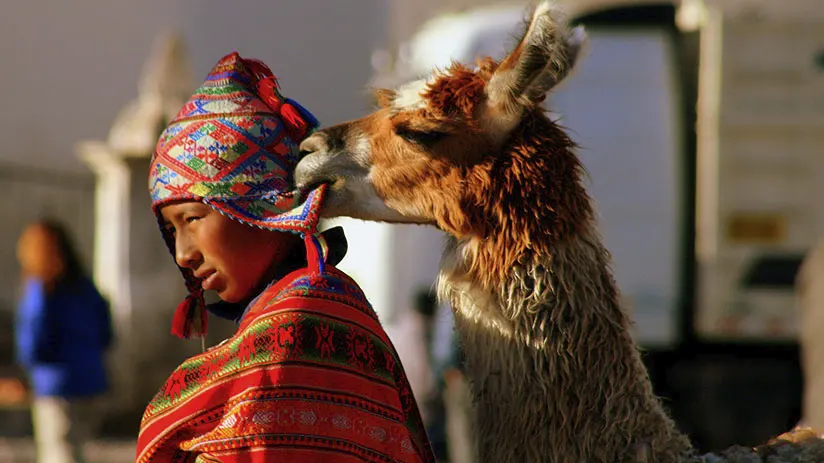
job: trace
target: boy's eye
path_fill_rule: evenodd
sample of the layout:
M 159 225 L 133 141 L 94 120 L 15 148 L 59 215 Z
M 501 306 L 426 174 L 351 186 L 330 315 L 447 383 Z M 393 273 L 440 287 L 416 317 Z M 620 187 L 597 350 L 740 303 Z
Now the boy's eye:
M 202 218 L 199 216 L 189 216 L 185 218 L 185 222 L 187 223 L 191 223 Z

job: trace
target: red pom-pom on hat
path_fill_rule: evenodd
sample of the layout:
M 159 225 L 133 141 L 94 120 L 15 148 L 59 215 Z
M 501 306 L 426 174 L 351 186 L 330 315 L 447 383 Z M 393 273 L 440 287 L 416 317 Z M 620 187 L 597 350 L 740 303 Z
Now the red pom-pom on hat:
M 257 89 L 260 97 L 275 113 L 279 112 L 282 102 L 281 98 L 278 91 L 278 86 L 276 78 L 272 76 L 259 81 Z
M 302 140 L 308 134 L 309 126 L 300 111 L 291 104 L 284 101 L 279 92 L 279 87 L 276 77 L 270 76 L 258 81 L 257 88 L 260 97 L 273 111 L 279 115 L 287 133 L 291 139 L 298 141 Z
M 280 107 L 280 115 L 286 126 L 288 135 L 294 140 L 303 140 L 307 133 L 309 126 L 297 109 L 289 103 L 283 103 Z

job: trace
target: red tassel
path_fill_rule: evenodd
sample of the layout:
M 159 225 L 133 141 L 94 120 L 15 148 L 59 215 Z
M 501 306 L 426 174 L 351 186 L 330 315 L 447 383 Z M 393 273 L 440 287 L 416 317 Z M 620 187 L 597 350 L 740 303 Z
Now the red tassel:
M 270 68 L 266 64 L 259 60 L 255 59 L 242 59 L 243 61 L 249 68 L 254 75 L 256 79 L 261 80 L 274 76 L 274 75 Z
M 186 339 L 193 337 L 205 337 L 208 325 L 208 315 L 201 300 L 201 296 L 193 294 L 189 294 L 177 308 L 174 315 L 172 323 L 172 334 L 181 338 Z
M 286 126 L 288 132 L 292 140 L 299 141 L 303 140 L 309 128 L 307 123 L 302 117 L 299 111 L 295 107 L 288 103 L 283 103 L 280 108 L 280 114 Z
M 191 332 L 190 313 L 193 309 L 196 302 L 195 298 L 190 294 L 180 303 L 175 312 L 172 323 L 172 334 L 181 338 L 188 339 Z
M 309 125 L 305 120 L 299 110 L 289 103 L 284 101 L 279 92 L 279 88 L 277 78 L 272 75 L 265 77 L 260 72 L 256 71 L 259 79 L 257 86 L 258 95 L 274 112 L 280 115 L 285 127 L 285 130 L 292 140 L 297 141 L 303 140 L 307 134 L 309 129 Z M 257 63 L 249 62 L 253 70 L 257 65 Z
M 260 81 L 258 84 L 258 93 L 262 100 L 276 113 L 280 111 L 282 103 L 277 90 L 277 83 L 274 77 L 270 77 Z

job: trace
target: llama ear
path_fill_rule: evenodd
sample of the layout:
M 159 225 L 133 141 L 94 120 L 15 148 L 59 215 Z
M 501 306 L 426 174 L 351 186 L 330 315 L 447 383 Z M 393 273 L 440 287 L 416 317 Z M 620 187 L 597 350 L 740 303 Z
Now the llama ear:
M 566 32 L 562 44 L 562 55 L 559 61 L 555 62 L 551 62 L 539 72 L 526 88 L 523 95 L 529 103 L 536 103 L 544 100 L 545 95 L 567 77 L 574 68 L 581 53 L 588 43 L 588 37 L 583 26 L 578 26 Z
M 568 75 L 587 41 L 587 36 L 582 25 L 569 30 L 563 13 L 553 8 L 552 2 L 547 1 L 542 3 L 535 9 L 524 36 L 514 50 L 503 60 L 490 79 L 486 90 L 488 103 L 495 117 L 510 116 L 516 123 L 523 109 L 543 101 L 544 95 Z

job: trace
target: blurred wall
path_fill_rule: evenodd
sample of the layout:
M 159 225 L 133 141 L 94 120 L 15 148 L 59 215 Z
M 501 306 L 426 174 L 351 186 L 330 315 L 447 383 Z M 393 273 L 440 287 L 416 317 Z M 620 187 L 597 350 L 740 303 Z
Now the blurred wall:
M 291 0 L 274 2 L 197 0 L 111 0 L 103 2 L 87 0 L 32 0 L 25 2 L 4 2 L 0 10 L 0 94 L 3 110 L 0 114 L 0 136 L 4 140 L 0 160 L 79 171 L 86 170 L 73 154 L 73 143 L 90 138 L 104 138 L 117 111 L 135 96 L 140 70 L 158 33 L 173 27 L 182 33 L 190 52 L 198 83 L 221 56 L 233 50 L 266 61 L 280 78 L 285 92 L 311 108 L 324 123 L 336 122 L 363 112 L 365 103 L 363 87 L 371 72 L 369 61 L 373 49 L 386 35 L 387 0 L 359 0 L 355 2 L 331 2 L 319 0 Z

